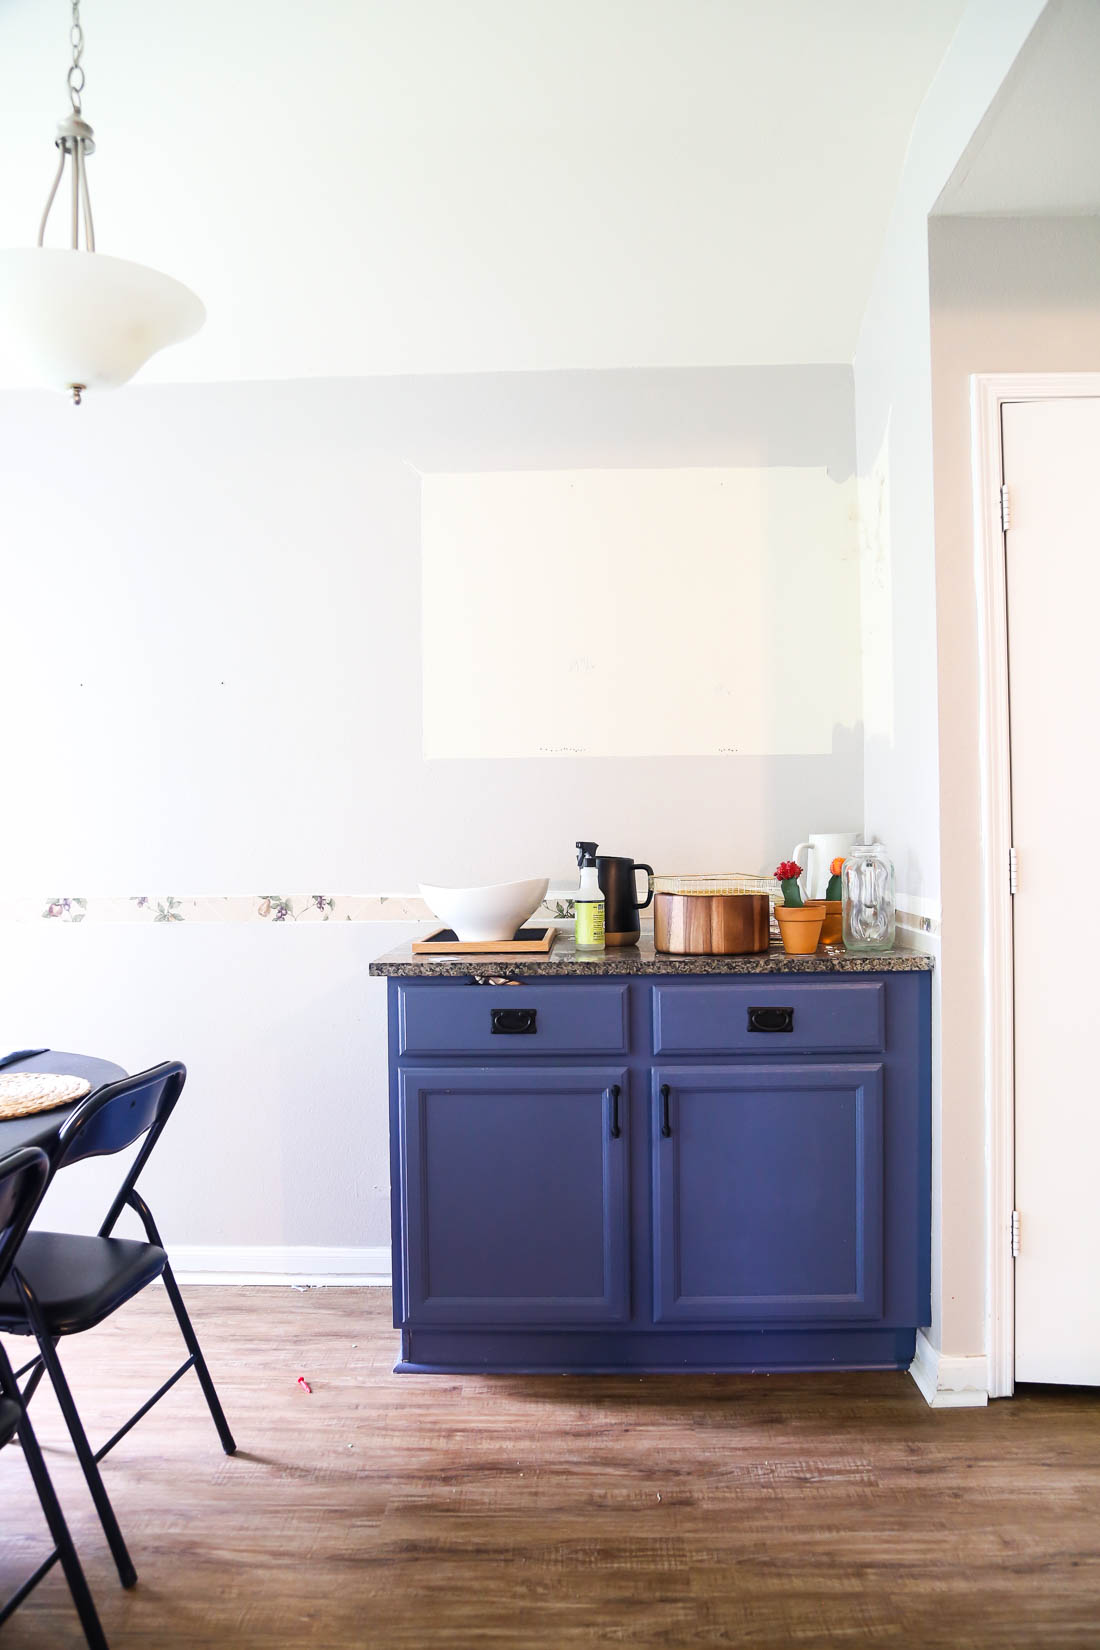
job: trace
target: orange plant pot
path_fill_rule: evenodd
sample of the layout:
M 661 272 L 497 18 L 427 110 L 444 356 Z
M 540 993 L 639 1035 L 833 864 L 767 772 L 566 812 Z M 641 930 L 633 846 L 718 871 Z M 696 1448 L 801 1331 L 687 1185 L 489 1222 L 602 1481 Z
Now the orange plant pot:
M 817 951 L 825 918 L 824 900 L 815 904 L 789 907 L 777 904 L 775 910 L 785 951 L 789 954 L 811 954 Z
M 823 909 L 825 913 L 820 943 L 826 946 L 841 946 L 843 937 L 843 900 L 814 899 L 807 902 L 810 907 Z

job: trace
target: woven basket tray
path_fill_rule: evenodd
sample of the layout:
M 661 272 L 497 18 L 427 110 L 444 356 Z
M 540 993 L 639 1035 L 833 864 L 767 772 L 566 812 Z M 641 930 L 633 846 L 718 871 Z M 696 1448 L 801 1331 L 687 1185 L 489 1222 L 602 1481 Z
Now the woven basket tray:
M 36 1072 L 8 1073 L 0 1072 L 0 1121 L 25 1117 L 66 1105 L 82 1098 L 90 1092 L 91 1085 L 87 1079 L 71 1076 Z

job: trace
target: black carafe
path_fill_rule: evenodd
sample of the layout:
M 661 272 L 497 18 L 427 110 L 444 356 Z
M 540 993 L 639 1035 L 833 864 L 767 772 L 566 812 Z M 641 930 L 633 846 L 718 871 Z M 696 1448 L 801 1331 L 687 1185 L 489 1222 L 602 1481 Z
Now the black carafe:
M 596 863 L 599 885 L 605 896 L 605 946 L 618 947 L 635 944 L 640 937 L 639 912 L 649 906 L 653 897 L 652 882 L 653 870 L 650 865 L 625 857 L 596 855 Z M 636 873 L 640 871 L 647 873 L 647 893 L 641 903 L 637 899 Z M 578 847 L 595 853 L 596 843 L 578 843 Z

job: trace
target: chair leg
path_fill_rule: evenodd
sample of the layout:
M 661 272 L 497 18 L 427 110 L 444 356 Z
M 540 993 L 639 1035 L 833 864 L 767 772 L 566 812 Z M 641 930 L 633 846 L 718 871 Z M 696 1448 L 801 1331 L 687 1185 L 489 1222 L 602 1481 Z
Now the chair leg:
M 194 1368 L 214 1422 L 225 1454 L 233 1455 L 237 1447 L 227 1422 L 211 1376 L 171 1267 L 166 1263 L 162 1276 L 186 1345 L 194 1360 Z
M 28 1406 L 38 1385 L 45 1374 L 45 1364 L 40 1360 L 32 1371 L 22 1394 L 22 1402 L 24 1406 Z
M 108 1650 L 108 1645 L 78 1556 L 30 1421 L 25 1412 L 18 1429 L 18 1438 L 69 1588 L 88 1645 L 90 1650 Z
M 68 1384 L 52 1341 L 41 1334 L 38 1338 L 40 1350 L 71 1437 L 81 1467 L 124 1588 L 135 1586 L 137 1576 Z

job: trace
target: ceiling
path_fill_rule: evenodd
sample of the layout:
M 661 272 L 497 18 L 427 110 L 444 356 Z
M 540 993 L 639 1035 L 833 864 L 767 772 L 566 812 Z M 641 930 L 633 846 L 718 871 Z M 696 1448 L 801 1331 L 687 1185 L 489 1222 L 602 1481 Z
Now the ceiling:
M 916 110 L 948 44 L 965 0 L 472 0 L 193 0 L 173 6 L 142 0 L 84 0 L 86 111 L 99 145 L 89 167 L 99 249 L 155 265 L 190 283 L 206 301 L 210 319 L 198 337 L 152 362 L 146 378 L 210 380 L 423 373 L 850 361 Z M 32 240 L 53 169 L 53 126 L 66 110 L 68 0 L 0 0 L 0 246 Z
M 946 214 L 998 215 L 1074 215 L 1100 213 L 1100 5 L 1096 0 L 1051 0 L 937 203 L 937 211 Z

